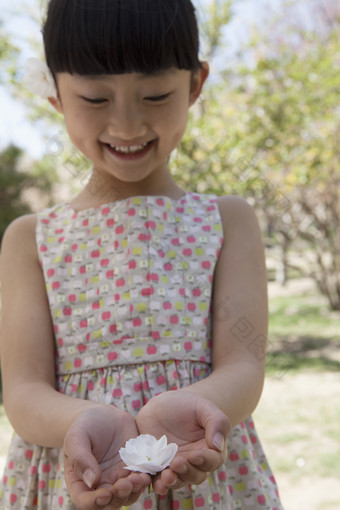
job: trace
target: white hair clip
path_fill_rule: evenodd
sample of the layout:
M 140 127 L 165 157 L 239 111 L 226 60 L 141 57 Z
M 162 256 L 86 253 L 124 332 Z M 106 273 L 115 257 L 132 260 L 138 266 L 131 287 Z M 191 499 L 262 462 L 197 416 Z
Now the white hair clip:
M 31 93 L 36 94 L 45 99 L 49 97 L 57 98 L 57 92 L 55 84 L 54 79 L 51 72 L 46 63 L 36 58 L 29 58 L 26 63 L 25 68 L 25 75 L 23 81 L 24 84 Z

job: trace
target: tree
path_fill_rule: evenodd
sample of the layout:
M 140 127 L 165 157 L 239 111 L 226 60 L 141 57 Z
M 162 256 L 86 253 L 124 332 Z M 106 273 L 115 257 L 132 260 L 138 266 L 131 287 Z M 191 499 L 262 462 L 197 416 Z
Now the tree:
M 23 153 L 21 149 L 12 145 L 10 146 L 0 154 L 0 201 L 1 205 L 0 216 L 0 240 L 9 223 L 15 219 L 19 215 L 27 214 L 30 210 L 28 206 L 22 201 L 21 196 L 23 190 L 27 185 L 28 181 L 28 177 L 24 174 L 18 171 L 18 165 Z
M 189 130 L 174 161 L 175 173 L 181 184 L 193 183 L 196 190 L 204 192 L 237 193 L 246 197 L 257 209 L 268 245 L 275 243 L 281 250 L 278 278 L 283 284 L 286 280 L 288 266 L 298 264 L 299 270 L 313 277 L 333 310 L 340 310 L 340 203 L 338 134 L 340 122 L 339 96 L 340 88 L 340 25 L 335 11 L 317 9 L 320 3 L 311 0 L 314 14 L 319 12 L 317 25 L 313 29 L 295 14 L 284 16 L 282 11 L 279 20 L 287 19 L 285 32 L 273 22 L 268 35 L 256 33 L 248 50 L 248 59 L 232 70 L 222 71 L 223 81 L 208 88 L 205 93 L 208 99 L 206 106 L 196 108 Z M 299 256 L 291 263 L 289 255 L 290 249 Z M 293 8 L 298 3 L 294 0 L 286 7 Z M 252 58 L 249 66 L 249 53 Z
M 269 233 L 274 234 L 281 247 L 283 266 L 288 264 L 288 249 L 292 246 L 303 257 L 304 263 L 299 266 L 306 274 L 313 277 L 322 292 L 327 298 L 331 309 L 340 311 L 340 232 L 338 227 L 340 220 L 340 187 L 338 133 L 340 122 L 339 96 L 340 88 L 340 45 L 339 41 L 340 25 L 334 17 L 331 25 L 321 12 L 319 20 L 322 24 L 312 33 L 300 27 L 298 34 L 298 48 L 295 39 L 279 40 L 275 51 L 275 45 L 271 45 L 271 55 L 264 53 L 262 47 L 253 70 L 243 68 L 244 81 L 252 85 L 244 87 L 244 96 L 248 113 L 248 120 L 245 134 L 252 154 L 257 155 L 256 164 L 249 165 L 247 176 Z
M 33 170 L 28 171 L 23 163 L 24 154 L 23 150 L 13 145 L 9 145 L 0 155 L 0 201 L 1 205 L 0 214 L 0 242 L 6 228 L 13 220 L 19 216 L 30 213 L 35 209 L 30 202 L 28 195 L 28 190 L 40 190 L 42 195 L 44 195 L 44 203 L 50 199 L 51 195 L 54 172 L 47 172 L 48 159 L 40 162 L 33 164 Z M 37 209 L 40 206 L 42 197 L 38 197 L 39 203 L 35 204 Z M 27 166 L 31 167 L 31 163 Z
M 0 19 L 0 61 L 2 64 L 2 70 L 11 65 L 18 54 L 18 48 L 11 43 L 10 38 L 3 28 L 3 23 Z M 4 76 L 2 72 L 0 72 L 0 83 L 4 83 Z

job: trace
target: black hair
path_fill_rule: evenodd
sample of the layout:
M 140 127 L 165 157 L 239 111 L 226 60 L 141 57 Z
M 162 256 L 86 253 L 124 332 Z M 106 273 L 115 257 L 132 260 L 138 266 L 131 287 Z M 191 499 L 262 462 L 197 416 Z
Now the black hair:
M 190 0 L 50 0 L 43 32 L 46 60 L 54 76 L 59 72 L 83 75 L 120 74 L 132 72 L 140 72 L 146 74 L 173 67 L 194 71 L 198 70 L 201 66 L 199 59 L 199 34 L 195 10 Z

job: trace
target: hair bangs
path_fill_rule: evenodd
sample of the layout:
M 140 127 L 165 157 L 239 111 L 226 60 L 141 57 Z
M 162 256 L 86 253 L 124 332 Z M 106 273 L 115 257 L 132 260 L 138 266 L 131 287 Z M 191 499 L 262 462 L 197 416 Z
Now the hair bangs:
M 53 74 L 60 72 L 83 75 L 122 74 L 132 72 L 139 72 L 147 74 L 173 67 L 190 70 L 196 70 L 200 67 L 199 54 L 199 37 L 195 12 L 190 0 L 51 0 L 43 32 L 47 62 Z

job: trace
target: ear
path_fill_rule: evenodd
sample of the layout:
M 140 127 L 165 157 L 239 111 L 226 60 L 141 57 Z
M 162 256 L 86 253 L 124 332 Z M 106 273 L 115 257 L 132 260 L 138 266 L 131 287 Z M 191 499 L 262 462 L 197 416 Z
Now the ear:
M 191 81 L 190 98 L 190 107 L 194 104 L 200 95 L 204 84 L 209 75 L 209 64 L 205 61 L 201 63 L 201 68 L 193 74 Z
M 48 100 L 53 107 L 60 113 L 63 114 L 63 107 L 60 99 L 59 96 L 57 98 L 53 97 L 49 97 Z

